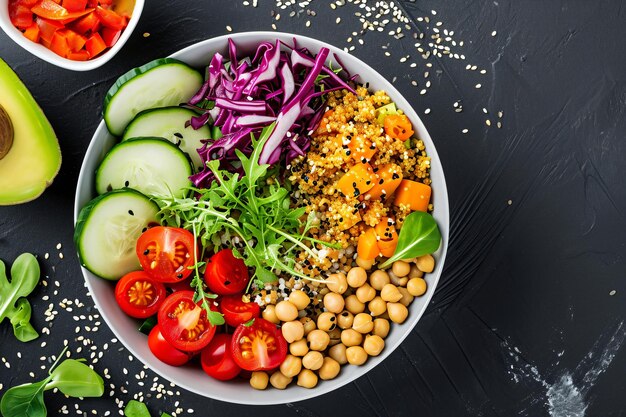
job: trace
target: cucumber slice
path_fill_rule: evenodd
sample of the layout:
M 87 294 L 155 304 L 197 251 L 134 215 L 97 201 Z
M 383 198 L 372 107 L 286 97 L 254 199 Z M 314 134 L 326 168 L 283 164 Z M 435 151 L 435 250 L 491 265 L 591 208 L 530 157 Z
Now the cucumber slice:
M 376 109 L 376 111 L 377 119 L 378 123 L 383 124 L 384 120 L 387 115 L 396 114 L 398 113 L 395 103 L 390 103 L 388 104 L 383 106 Z
M 126 187 L 131 187 L 147 195 L 183 197 L 186 191 L 185 187 L 191 185 L 189 177 L 193 172 L 187 155 L 174 144 L 162 138 L 133 138 L 115 145 L 104 158 L 96 173 L 96 190 L 100 195 L 109 191 Z
M 211 138 L 211 126 L 205 125 L 196 131 L 192 126 L 185 127 L 186 122 L 198 114 L 190 109 L 179 107 L 166 107 L 147 110 L 140 113 L 130 122 L 123 135 L 122 141 L 136 137 L 162 137 L 173 143 L 179 144 L 180 148 L 189 155 L 192 161 L 195 171 L 199 171 L 204 165 L 197 151 L 203 144 L 201 140 Z
M 157 218 L 159 207 L 146 196 L 133 189 L 124 189 L 110 192 L 97 197 L 88 203 L 81 211 L 77 220 L 74 238 L 81 264 L 93 273 L 105 279 L 112 280 L 117 280 L 129 272 L 141 269 L 136 252 L 136 241 L 144 230 L 152 223 L 158 223 Z
M 121 136 L 129 122 L 141 111 L 152 108 L 172 106 L 188 101 L 201 87 L 203 83 L 203 77 L 201 73 L 180 61 L 170 58 L 165 58 L 152 61 L 140 67 L 131 70 L 119 78 L 109 90 L 104 100 L 104 119 L 110 132 L 116 136 Z

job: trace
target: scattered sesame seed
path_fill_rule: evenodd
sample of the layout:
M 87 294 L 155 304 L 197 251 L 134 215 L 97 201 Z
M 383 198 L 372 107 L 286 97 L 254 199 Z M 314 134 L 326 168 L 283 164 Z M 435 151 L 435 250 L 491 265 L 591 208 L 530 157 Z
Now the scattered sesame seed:
M 616 290 L 611 290 L 609 293 L 610 296 L 614 296 L 616 294 Z M 1 388 L 1 383 L 0 385 L 0 390 Z
M 151 34 L 148 32 L 144 32 L 143 35 L 144 38 L 148 38 Z
M 487 126 L 491 126 L 491 121 L 488 119 L 487 118 L 485 122 Z
M 476 84 L 475 88 L 478 89 L 480 89 L 482 85 L 480 84 Z
M 228 32 L 232 32 L 232 28 L 229 24 L 228 26 L 227 24 L 226 29 Z
M 466 134 L 470 131 L 466 128 L 462 130 L 463 135 L 464 134 Z
M 429 109 L 428 107 L 426 110 L 425 108 L 424 114 L 429 114 L 431 111 L 430 107 Z
M 497 31 L 494 30 L 491 34 L 492 37 L 495 37 L 497 35 Z
M 508 205 L 512 205 L 513 201 L 509 199 L 507 203 Z
M 56 246 L 56 249 L 59 250 L 62 248 L 62 244 L 60 243 L 59 242 Z

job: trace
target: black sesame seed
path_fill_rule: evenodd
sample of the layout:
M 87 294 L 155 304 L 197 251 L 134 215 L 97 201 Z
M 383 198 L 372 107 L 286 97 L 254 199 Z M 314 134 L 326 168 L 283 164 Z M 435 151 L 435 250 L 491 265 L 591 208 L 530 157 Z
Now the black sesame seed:
M 134 212 L 132 210 L 128 210 L 129 215 L 134 216 Z
M 177 278 L 182 279 L 183 278 L 183 274 L 182 273 L 178 273 L 180 274 L 177 274 Z
M 348 151 L 347 149 L 346 154 L 348 157 L 351 153 L 351 151 L 349 150 Z
M 230 285 L 231 283 L 231 281 L 227 280 L 225 282 L 224 280 L 224 285 Z
M 124 185 L 125 183 L 125 187 L 128 187 L 129 185 L 129 181 L 125 181 Z
M 384 183 L 384 179 L 380 179 L 379 181 L 379 185 L 382 185 Z
M 142 230 L 142 233 L 147 231 L 147 229 L 145 226 Z
M 150 251 L 151 250 L 148 249 L 144 250 L 143 254 L 147 256 L 148 254 L 149 256 Z
M 178 137 L 178 138 L 182 139 L 183 137 L 181 133 L 176 132 L 175 134 L 174 132 L 174 136 Z
M 106 189 L 108 192 L 112 191 L 113 189 L 111 184 L 109 184 Z
M 392 176 L 393 181 L 394 180 L 399 178 L 399 175 L 396 173 L 395 172 Z

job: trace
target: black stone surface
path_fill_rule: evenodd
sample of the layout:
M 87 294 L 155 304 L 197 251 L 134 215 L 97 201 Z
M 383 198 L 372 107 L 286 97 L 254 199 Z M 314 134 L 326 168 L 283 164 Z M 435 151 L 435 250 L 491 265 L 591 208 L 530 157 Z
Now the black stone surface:
M 119 415 L 114 397 L 126 402 L 139 392 L 149 393 L 154 375 L 147 371 L 144 388 L 137 385 L 141 364 L 127 359 L 127 353 L 102 322 L 97 332 L 85 332 L 84 325 L 95 327 L 93 303 L 87 297 L 72 243 L 74 191 L 82 158 L 100 118 L 103 95 L 115 79 L 126 70 L 204 39 L 226 33 L 227 24 L 235 31 L 270 30 L 272 22 L 282 31 L 309 35 L 341 47 L 355 45 L 352 52 L 392 80 L 420 114 L 433 137 L 445 169 L 451 205 L 451 240 L 445 270 L 430 308 L 411 335 L 380 367 L 336 392 L 304 402 L 270 407 L 244 407 L 206 399 L 181 390 L 164 398 L 145 398 L 153 415 L 181 407 L 201 416 L 279 415 L 324 416 L 626 416 L 626 351 L 622 345 L 626 331 L 626 186 L 626 12 L 622 1 L 439 1 L 399 2 L 412 21 L 400 40 L 387 34 L 401 25 L 391 23 L 381 32 L 366 32 L 363 45 L 345 40 L 362 27 L 354 12 L 368 13 L 352 3 L 332 10 L 327 0 L 300 7 L 296 2 L 282 11 L 276 1 L 259 0 L 258 7 L 244 6 L 243 1 L 148 1 L 137 29 L 123 50 L 109 64 L 88 73 L 68 72 L 33 57 L 0 32 L 0 55 L 26 83 L 57 131 L 63 154 L 63 166 L 53 185 L 36 201 L 15 207 L 0 207 L 0 258 L 9 263 L 22 251 L 37 253 L 48 282 L 30 297 L 36 329 L 46 327 L 44 312 L 52 302 L 58 312 L 50 333 L 27 345 L 15 341 L 8 322 L 0 324 L 0 355 L 11 364 L 0 363 L 0 395 L 10 386 L 30 380 L 29 371 L 43 377 L 41 357 L 59 353 L 66 338 L 74 350 L 83 342 L 74 340 L 79 334 L 90 338 L 104 355 L 94 366 L 101 374 L 106 367 L 116 388 L 113 396 L 79 401 L 47 393 L 48 415 L 58 415 L 65 404 L 70 415 L 82 415 Z M 466 59 L 420 58 L 412 33 L 424 33 L 426 46 L 435 28 L 454 30 L 455 50 Z M 81 300 L 86 306 L 69 313 L 57 306 L 64 298 Z M 432 84 L 424 95 L 426 69 Z M 455 101 L 460 100 L 464 111 L 455 113 Z M 73 321 L 74 314 L 86 314 L 86 320 Z M 477 71 L 465 70 L 467 65 L 477 65 Z M 404 55 L 411 55 L 407 63 L 399 62 Z

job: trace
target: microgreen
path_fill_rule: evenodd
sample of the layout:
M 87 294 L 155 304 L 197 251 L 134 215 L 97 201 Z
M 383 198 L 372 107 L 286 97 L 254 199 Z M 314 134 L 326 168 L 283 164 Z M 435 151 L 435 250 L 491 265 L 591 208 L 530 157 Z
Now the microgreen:
M 274 124 L 263 129 L 258 140 L 252 136 L 252 154 L 248 157 L 237 151 L 243 175 L 219 169 L 219 161 L 211 161 L 206 164 L 216 178 L 207 189 L 190 187 L 192 197 L 185 198 L 163 197 L 154 198 L 161 208 L 161 215 L 169 224 L 191 230 L 200 241 L 203 248 L 220 248 L 223 239 L 229 240 L 235 256 L 242 259 L 254 272 L 252 279 L 259 286 L 277 281 L 277 274 L 283 273 L 309 280 L 316 280 L 303 273 L 296 264 L 295 257 L 297 252 L 303 251 L 313 258 L 318 257 L 315 243 L 339 249 L 339 245 L 318 241 L 306 235 L 313 225 L 313 215 L 307 216 L 304 207 L 292 209 L 290 198 L 291 193 L 290 184 L 280 184 L 278 167 L 258 163 L 264 145 L 274 129 Z M 196 289 L 198 300 L 207 299 L 197 262 L 192 286 Z
M 39 281 L 40 277 L 40 270 L 39 265 L 35 257 L 29 253 L 24 253 L 15 260 L 11 268 L 11 281 L 8 280 L 4 263 L 0 260 L 0 324 L 4 318 L 10 318 L 14 333 L 17 339 L 23 342 L 27 342 L 37 338 L 39 336 L 37 332 L 30 323 L 31 313 L 31 305 L 25 297 L 31 293 Z

